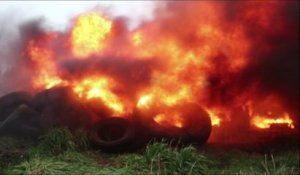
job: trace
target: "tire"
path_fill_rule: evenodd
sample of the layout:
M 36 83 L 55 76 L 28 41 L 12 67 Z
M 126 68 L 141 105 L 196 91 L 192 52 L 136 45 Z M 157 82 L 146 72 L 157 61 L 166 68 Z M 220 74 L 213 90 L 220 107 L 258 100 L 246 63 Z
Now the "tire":
M 132 142 L 134 138 L 135 132 L 134 126 L 133 126 L 132 122 L 127 119 L 114 117 L 110 117 L 101 120 L 94 125 L 90 131 L 89 136 L 90 136 L 90 140 L 95 144 L 95 146 L 107 152 L 120 152 L 125 151 L 130 149 L 133 143 Z
M 182 106 L 182 109 L 186 109 L 184 110 L 187 111 L 184 115 L 187 119 L 187 126 L 185 129 L 185 133 L 183 139 L 183 141 L 194 144 L 201 145 L 205 144 L 209 138 L 212 128 L 211 120 L 208 113 L 198 105 L 196 104 L 189 103 Z
M 82 102 L 78 100 L 74 97 L 70 88 L 66 87 L 57 87 L 59 88 L 54 88 L 42 91 L 35 95 L 31 101 L 30 104 L 33 109 L 41 113 L 41 127 L 44 128 L 45 132 L 49 129 L 55 127 L 66 127 L 72 131 L 80 130 L 90 128 L 93 122 L 95 116 L 90 112 Z
M 38 117 L 37 117 L 39 114 L 31 109 L 26 105 L 23 104 L 16 108 L 4 121 L 0 123 L 0 136 L 10 136 L 20 138 L 37 138 L 41 133 L 41 131 L 38 124 Z
M 148 130 L 155 139 L 156 140 L 160 140 L 162 139 L 169 140 L 175 143 L 191 144 L 202 145 L 206 143 L 210 135 L 212 127 L 211 120 L 207 112 L 203 110 L 200 106 L 194 103 L 186 103 L 182 104 L 176 105 L 172 107 L 164 107 L 160 106 L 159 108 L 153 109 L 152 108 L 147 111 L 142 111 L 138 109 L 136 110 L 134 115 L 134 119 L 140 126 L 144 128 L 144 130 Z M 154 121 L 154 116 L 164 112 L 177 112 L 181 113 L 184 120 L 184 127 L 180 128 L 176 127 L 170 127 L 163 126 L 159 124 Z
M 9 115 L 19 106 L 22 104 L 28 104 L 32 97 L 28 92 L 20 91 L 18 92 L 13 92 L 3 96 L 0 99 L 0 121 L 4 121 L 7 117 Z
M 70 89 L 65 87 L 57 87 L 45 90 L 44 90 L 36 94 L 32 99 L 29 104 L 29 106 L 39 112 L 41 112 L 48 106 L 54 104 L 58 102 L 64 101 L 68 98 L 70 97 Z

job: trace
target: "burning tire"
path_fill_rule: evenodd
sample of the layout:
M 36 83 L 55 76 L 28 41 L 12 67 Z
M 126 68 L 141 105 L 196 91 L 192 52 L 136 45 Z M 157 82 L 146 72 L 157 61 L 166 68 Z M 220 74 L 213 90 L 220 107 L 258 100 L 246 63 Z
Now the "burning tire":
M 10 93 L 0 98 L 0 121 L 4 121 L 8 115 L 10 115 L 16 108 L 22 104 L 28 104 L 32 97 L 28 92 L 20 91 L 21 92 L 16 92 Z
M 135 119 L 137 123 L 150 132 L 154 138 L 172 140 L 176 142 L 185 143 L 191 143 L 199 145 L 205 144 L 210 135 L 212 127 L 211 120 L 207 112 L 202 109 L 199 105 L 192 103 L 184 103 L 186 104 L 181 104 L 170 107 L 160 107 L 156 109 L 152 108 L 148 110 L 137 110 L 135 115 Z M 169 119 L 176 115 L 181 116 L 174 119 Z M 163 116 L 165 118 L 159 118 Z
M 41 113 L 41 117 L 40 118 L 42 127 L 46 132 L 49 128 L 63 126 L 68 128 L 73 131 L 81 129 L 85 130 L 90 127 L 92 123 L 93 115 L 86 107 L 85 105 L 73 97 L 71 90 L 67 87 L 59 87 L 45 90 L 35 95 L 31 101 L 30 104 L 33 109 Z
M 105 151 L 112 152 L 117 152 L 126 150 L 130 149 L 135 133 L 133 123 L 127 119 L 122 118 L 110 117 L 102 120 L 96 123 L 91 130 L 89 135 L 91 140 L 95 145 L 97 147 Z
M 184 111 L 183 117 L 186 118 L 186 127 L 183 128 L 183 134 L 182 138 L 184 142 L 188 142 L 193 143 L 200 145 L 205 144 L 207 141 L 210 135 L 212 128 L 211 120 L 208 113 L 198 105 L 189 103 L 190 104 L 184 104 L 180 106 L 180 110 Z

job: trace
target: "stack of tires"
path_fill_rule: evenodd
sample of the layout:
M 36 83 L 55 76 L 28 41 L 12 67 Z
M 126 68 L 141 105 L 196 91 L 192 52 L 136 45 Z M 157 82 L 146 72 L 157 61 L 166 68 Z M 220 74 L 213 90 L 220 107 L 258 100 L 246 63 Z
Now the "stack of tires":
M 81 102 L 73 98 L 69 88 L 52 88 L 54 89 L 45 90 L 33 96 L 26 92 L 15 92 L 7 94 L 0 98 L 0 136 L 7 136 L 36 138 L 47 131 L 49 129 L 53 127 L 64 126 L 72 130 L 84 128 L 86 129 L 91 127 L 93 115 Z
M 162 107 L 145 110 L 135 109 L 131 117 L 126 117 L 111 116 L 100 107 L 98 111 L 74 97 L 69 88 L 62 87 L 42 91 L 33 96 L 26 92 L 14 92 L 6 95 L 0 98 L 0 136 L 28 137 L 35 138 L 44 133 L 49 129 L 53 127 L 62 126 L 68 127 L 72 131 L 80 129 L 86 130 L 92 143 L 95 147 L 107 152 L 114 152 L 133 151 L 144 146 L 150 141 L 154 139 L 159 140 L 163 139 L 173 141 L 173 143 L 184 143 L 202 145 L 207 141 L 211 132 L 211 123 L 210 118 L 206 112 L 198 105 L 193 103 L 187 103 L 178 105 L 171 107 Z M 168 127 L 161 125 L 154 120 L 155 115 L 168 111 L 181 113 L 185 123 L 184 127 Z
M 202 145 L 206 143 L 210 135 L 212 127 L 210 117 L 199 105 L 191 103 L 187 103 L 172 107 L 166 110 L 175 110 L 183 112 L 183 116 L 186 124 L 183 128 L 173 127 L 166 127 L 161 125 L 154 121 L 153 117 L 161 112 L 161 108 L 157 110 L 153 109 L 147 111 L 135 110 L 132 118 L 110 117 L 104 119 L 95 124 L 90 132 L 91 139 L 95 145 L 97 147 L 105 151 L 112 152 L 130 151 L 135 150 L 144 146 L 151 140 L 166 140 L 177 145 L 180 144 L 187 144 Z

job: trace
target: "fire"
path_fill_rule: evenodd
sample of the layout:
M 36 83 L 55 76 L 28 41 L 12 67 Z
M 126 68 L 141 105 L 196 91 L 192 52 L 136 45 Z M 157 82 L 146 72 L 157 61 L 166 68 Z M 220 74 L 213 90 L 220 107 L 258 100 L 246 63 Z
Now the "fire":
M 286 31 L 285 20 L 275 20 L 279 23 L 274 30 L 273 18 L 280 16 L 282 3 L 267 3 L 246 2 L 241 6 L 237 3 L 235 8 L 240 14 L 238 18 L 225 10 L 228 6 L 222 3 L 204 1 L 197 3 L 182 3 L 186 8 L 182 7 L 175 3 L 165 7 L 164 15 L 158 16 L 152 21 L 146 21 L 132 31 L 126 26 L 126 21 L 115 20 L 107 17 L 100 13 L 89 12 L 78 16 L 68 31 L 54 37 L 45 33 L 47 40 L 34 39 L 27 42 L 26 52 L 35 66 L 32 84 L 34 90 L 41 90 L 59 86 L 70 86 L 77 96 L 84 101 L 98 99 L 116 115 L 120 116 L 135 112 L 135 109 L 149 111 L 155 113 L 151 117 L 157 124 L 174 126 L 180 128 L 184 127 L 185 113 L 169 113 L 160 108 L 175 108 L 181 104 L 192 103 L 199 105 L 209 114 L 213 126 L 221 127 L 230 121 L 230 117 L 240 120 L 239 115 L 249 117 L 250 123 L 259 128 L 268 128 L 274 123 L 286 123 L 291 128 L 295 127 L 291 116 L 287 113 L 273 117 L 264 115 L 259 110 L 268 108 L 275 103 L 274 100 L 259 101 L 270 94 L 266 91 L 255 88 L 266 82 L 255 81 L 258 75 L 252 75 L 252 67 L 256 68 L 261 58 L 265 58 L 264 65 L 273 57 L 265 54 L 272 50 L 270 42 L 254 54 L 253 50 L 261 46 L 260 42 L 273 41 L 284 38 L 281 34 L 277 37 L 276 32 Z M 235 109 L 248 103 L 252 102 L 248 116 L 239 111 L 236 115 Z M 249 23 L 255 26 L 255 30 L 249 27 Z M 67 42 L 67 48 L 58 48 L 58 46 L 64 46 Z M 252 33 L 258 34 L 253 38 Z M 264 33 L 270 34 L 265 38 Z M 226 18 L 233 18 L 232 22 Z M 279 111 L 288 111 L 286 108 Z M 283 100 L 279 98 L 278 103 Z M 258 53 L 263 52 L 262 56 Z
M 178 128 L 182 128 L 183 126 L 183 120 L 180 115 L 181 114 L 175 113 L 177 114 L 170 115 L 164 114 L 160 114 L 156 115 L 153 119 L 154 121 L 161 125 L 168 126 L 174 126 Z
M 131 41 L 132 41 L 134 46 L 137 46 L 141 44 L 143 40 L 142 39 L 142 35 L 143 37 L 142 33 L 138 32 L 135 32 L 132 36 Z
M 277 118 L 268 118 L 267 116 L 255 115 L 252 119 L 250 123 L 258 128 L 264 129 L 269 128 L 270 128 L 272 124 L 287 124 L 289 128 L 293 129 L 295 128 L 293 122 L 293 121 L 290 117 L 288 113 L 285 112 L 283 115 L 284 116 L 280 116 Z
M 249 102 L 249 116 L 251 116 L 251 122 L 250 120 L 251 125 L 252 125 L 258 128 L 264 129 L 269 128 L 274 124 L 286 124 L 289 128 L 293 129 L 295 128 L 294 123 L 289 113 L 285 111 L 281 103 L 280 104 L 280 99 L 274 95 L 270 95 L 264 99 L 256 102 Z
M 187 101 L 192 98 L 191 97 L 190 90 L 188 86 L 183 86 L 179 88 L 175 89 L 174 87 L 173 91 L 169 89 L 166 89 L 170 87 L 162 87 L 164 88 L 157 86 L 159 87 L 153 87 L 149 93 L 140 97 L 137 103 L 137 107 L 142 108 L 148 108 L 152 105 L 159 104 L 169 106 L 173 106 L 182 102 Z
M 208 113 L 211 119 L 212 126 L 220 126 L 221 122 L 221 118 L 217 115 L 216 114 L 216 113 L 211 110 L 207 110 Z
M 99 53 L 105 46 L 105 42 L 108 37 L 112 27 L 112 22 L 106 19 L 102 16 L 98 14 L 94 13 L 90 13 L 81 16 L 76 20 L 74 28 L 72 29 L 71 36 L 72 51 L 74 55 L 80 58 L 88 57 L 89 56 L 93 54 Z
M 65 81 L 61 79 L 57 73 L 58 73 L 54 60 L 53 61 L 54 53 L 50 50 L 39 46 L 37 41 L 32 40 L 28 42 L 27 48 L 27 52 L 32 62 L 33 60 L 37 66 L 37 72 L 38 76 L 34 79 L 33 86 L 33 88 L 40 89 L 44 88 L 47 89 L 60 85 L 64 85 Z
M 110 79 L 102 77 L 90 77 L 78 82 L 73 83 L 73 91 L 79 96 L 77 97 L 83 98 L 88 100 L 93 99 L 101 99 L 104 103 L 104 104 L 115 112 L 114 115 L 120 115 L 124 114 L 125 110 L 125 108 L 121 101 L 119 99 L 111 90 L 113 83 Z
M 149 95 L 145 95 L 143 96 L 139 99 L 137 103 L 137 107 L 142 108 L 148 108 L 150 103 L 151 103 L 151 102 L 153 98 L 153 96 Z
M 33 85 L 35 87 L 39 87 L 44 86 L 45 89 L 51 89 L 51 88 L 56 86 L 63 85 L 64 83 L 64 81 L 58 77 L 49 75 L 50 74 L 45 73 L 43 74 L 41 74 L 35 81 Z

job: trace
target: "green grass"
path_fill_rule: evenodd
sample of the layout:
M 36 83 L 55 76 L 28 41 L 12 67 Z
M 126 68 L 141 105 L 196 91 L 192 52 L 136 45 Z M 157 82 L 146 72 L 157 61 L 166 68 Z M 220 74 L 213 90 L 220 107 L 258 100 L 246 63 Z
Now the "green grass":
M 55 156 L 63 153 L 67 151 L 71 152 L 87 150 L 89 146 L 89 142 L 86 133 L 82 131 L 78 131 L 74 134 L 71 133 L 68 129 L 64 128 L 55 128 L 51 130 L 45 135 L 39 138 L 39 144 L 35 147 L 28 150 L 28 153 L 32 156 L 42 156 L 40 155 L 49 156 Z
M 198 175 L 205 174 L 207 169 L 206 165 L 208 161 L 204 156 L 200 155 L 194 147 L 190 146 L 180 149 L 171 148 L 167 143 L 163 142 L 155 142 L 157 143 L 152 143 L 147 146 L 145 150 L 142 154 L 127 154 L 120 156 L 117 159 L 122 162 L 125 163 L 125 167 L 129 167 L 133 171 L 138 172 L 142 174 L 162 174 L 164 175 L 183 174 L 187 175 L 192 174 L 200 174 Z
M 23 147 L 23 158 L 13 158 L 9 164 L 3 164 L 0 168 L 0 174 L 15 175 L 15 174 L 26 175 L 63 175 L 67 174 L 78 175 L 174 175 L 241 175 L 297 175 L 300 173 L 299 162 L 299 150 L 289 150 L 265 154 L 263 153 L 250 153 L 237 150 L 228 151 L 220 149 L 208 149 L 209 145 L 205 148 L 198 150 L 191 146 L 187 146 L 182 148 L 172 147 L 166 142 L 153 142 L 147 145 L 144 151 L 137 153 L 115 154 L 106 154 L 100 151 L 90 149 L 85 132 L 79 132 L 72 135 L 67 129 L 61 128 L 55 128 L 46 135 L 42 137 L 37 145 L 29 144 L 30 148 L 22 143 L 0 139 L 0 161 L 2 160 L 1 151 L 14 148 L 19 149 L 18 146 Z
M 218 153 L 217 154 L 211 153 L 206 153 L 209 159 L 213 160 L 211 166 L 210 164 L 209 171 L 206 173 L 209 174 L 232 175 L 230 174 L 238 175 L 297 175 L 300 173 L 299 160 L 299 151 L 295 152 L 286 151 L 283 153 L 272 153 L 268 154 L 250 153 L 234 150 L 236 151 L 228 151 L 222 154 Z
M 197 174 L 201 175 L 205 173 L 207 169 L 207 165 L 208 161 L 205 156 L 199 154 L 195 148 L 191 146 L 186 147 L 181 149 L 177 149 L 171 148 L 167 143 L 161 142 L 153 143 L 147 146 L 145 151 L 144 156 L 149 166 L 148 169 L 150 169 L 151 174 L 156 174 L 156 173 L 169 175 L 176 174 Z

